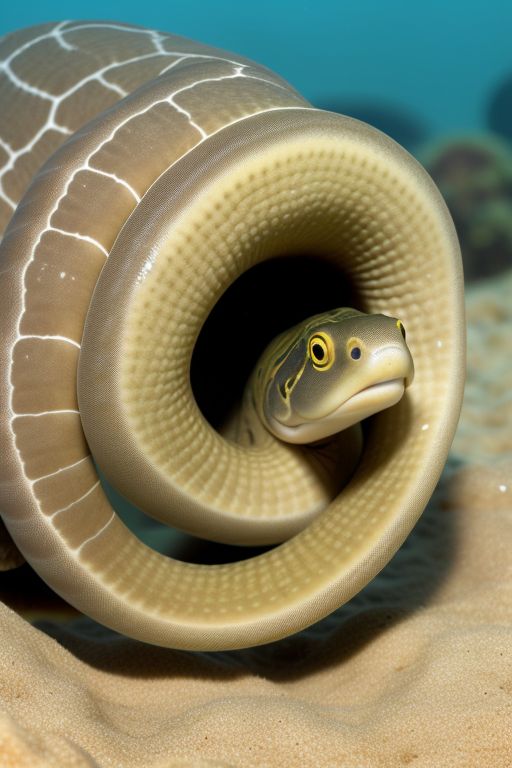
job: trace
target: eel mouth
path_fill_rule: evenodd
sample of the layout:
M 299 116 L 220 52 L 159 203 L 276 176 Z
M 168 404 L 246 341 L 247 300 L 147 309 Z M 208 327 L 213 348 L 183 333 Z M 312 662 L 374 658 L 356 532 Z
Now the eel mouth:
M 302 422 L 292 426 L 279 423 L 274 419 L 274 427 L 281 438 L 291 443 L 300 444 L 311 443 L 342 431 L 375 414 L 398 403 L 402 397 L 409 382 L 408 378 L 398 377 L 373 384 L 352 395 L 328 414 L 315 422 Z
M 375 383 L 363 389 L 351 396 L 323 418 L 319 420 L 323 430 L 328 429 L 333 434 L 348 428 L 380 411 L 395 405 L 403 396 L 406 386 L 406 379 L 399 377 Z
M 344 402 L 327 416 L 326 420 L 335 420 L 343 414 L 350 419 L 352 424 L 378 412 L 395 404 L 402 398 L 406 387 L 406 380 L 402 378 L 396 378 L 373 384 L 363 389 Z

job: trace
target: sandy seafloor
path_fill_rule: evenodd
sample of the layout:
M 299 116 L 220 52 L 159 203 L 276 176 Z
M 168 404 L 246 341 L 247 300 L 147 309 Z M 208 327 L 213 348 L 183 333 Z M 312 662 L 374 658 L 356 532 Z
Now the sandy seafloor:
M 449 768 L 511 768 L 512 759 L 512 271 L 470 288 L 467 293 L 469 347 L 467 391 L 460 425 L 443 478 L 424 515 L 400 552 L 376 579 L 348 605 L 308 631 L 270 646 L 224 654 L 193 654 L 154 648 L 108 633 L 85 620 L 43 633 L 2 605 L 0 627 L 0 768 L 80 767 L 84 766 L 160 768 L 175 766 L 306 766 L 341 768 Z

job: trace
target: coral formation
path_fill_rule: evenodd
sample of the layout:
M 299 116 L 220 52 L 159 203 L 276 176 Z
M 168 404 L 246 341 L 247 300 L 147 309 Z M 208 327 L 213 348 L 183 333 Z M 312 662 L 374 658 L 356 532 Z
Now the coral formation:
M 503 141 L 491 135 L 475 135 L 444 139 L 424 148 L 419 153 L 420 158 L 445 197 L 456 227 L 461 246 L 466 281 L 490 276 L 512 265 L 512 149 Z

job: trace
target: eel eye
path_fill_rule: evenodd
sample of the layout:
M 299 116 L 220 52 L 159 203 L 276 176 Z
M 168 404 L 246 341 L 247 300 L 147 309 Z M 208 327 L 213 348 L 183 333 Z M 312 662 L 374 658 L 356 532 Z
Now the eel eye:
M 359 360 L 362 356 L 362 343 L 360 339 L 354 337 L 349 340 L 347 344 L 347 352 L 351 359 L 355 360 Z
M 320 332 L 315 334 L 310 338 L 308 346 L 308 353 L 313 365 L 316 370 L 326 370 L 331 367 L 334 361 L 334 346 L 331 338 L 327 333 Z
M 399 329 L 404 340 L 406 339 L 406 332 L 404 327 L 400 320 L 397 320 L 396 323 L 397 328 Z

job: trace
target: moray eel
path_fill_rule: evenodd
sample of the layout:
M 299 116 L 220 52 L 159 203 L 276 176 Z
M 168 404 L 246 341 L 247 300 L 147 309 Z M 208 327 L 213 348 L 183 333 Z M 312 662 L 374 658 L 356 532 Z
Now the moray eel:
M 0 248 L 0 511 L 7 531 L 22 555 L 53 589 L 81 611 L 113 629 L 143 641 L 174 648 L 220 650 L 271 642 L 310 625 L 351 599 L 388 562 L 421 514 L 442 471 L 459 415 L 465 371 L 463 288 L 460 254 L 451 219 L 436 188 L 421 166 L 389 138 L 361 122 L 315 109 L 279 76 L 241 57 L 163 33 L 108 22 L 62 22 L 19 31 L 0 41 L 0 221 L 4 235 Z M 254 373 L 240 407 L 221 429 L 206 416 L 190 380 L 194 351 L 211 314 L 237 280 L 284 259 L 288 275 L 276 306 L 270 306 L 267 288 L 259 289 L 256 328 L 286 304 L 286 313 L 303 320 L 300 332 L 276 321 L 269 353 L 254 349 Z M 122 522 L 104 492 L 97 465 L 121 494 L 152 516 L 204 538 L 235 544 L 280 544 L 256 556 L 220 565 L 193 564 L 161 555 L 143 544 Z M 215 366 L 199 366 L 201 383 L 208 390 L 214 375 L 237 376 L 241 354 L 228 332 L 211 337 Z M 311 292 L 323 301 L 334 272 L 344 299 L 308 312 L 298 293 L 295 267 L 306 254 L 312 263 Z M 361 452 L 352 422 L 386 406 L 366 421 Z M 240 326 L 241 309 L 229 327 Z

